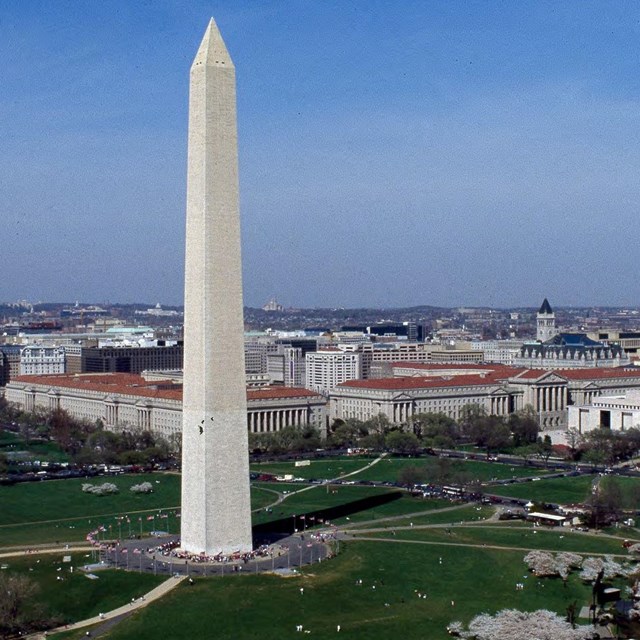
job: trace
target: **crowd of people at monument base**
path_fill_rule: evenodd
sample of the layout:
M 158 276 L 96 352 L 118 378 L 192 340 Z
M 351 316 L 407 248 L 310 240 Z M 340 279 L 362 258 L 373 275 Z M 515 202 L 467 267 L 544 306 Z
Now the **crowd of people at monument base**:
M 288 551 L 285 547 L 264 544 L 249 552 L 220 553 L 213 555 L 208 555 L 204 553 L 190 553 L 180 549 L 180 540 L 174 540 L 155 546 L 135 548 L 121 547 L 121 540 L 100 540 L 100 535 L 107 531 L 104 526 L 100 526 L 87 534 L 86 539 L 91 545 L 102 551 L 109 551 L 124 554 L 130 553 L 137 554 L 146 553 L 154 556 L 159 555 L 165 558 L 174 558 L 197 564 L 202 563 L 234 563 L 241 562 L 245 564 L 252 560 L 259 558 L 279 557 Z M 324 543 L 336 539 L 336 530 L 309 533 L 305 533 L 309 541 L 306 546 L 311 546 L 315 543 Z M 305 534 L 300 534 L 301 541 L 305 541 Z
M 171 557 L 195 563 L 218 563 L 241 562 L 246 563 L 254 559 L 271 557 L 274 551 L 273 547 L 267 545 L 263 545 L 249 552 L 242 552 L 238 551 L 227 554 L 222 554 L 208 555 L 204 553 L 191 553 L 179 549 L 180 545 L 180 540 L 175 540 L 149 549 L 150 553 L 160 554 L 164 557 Z

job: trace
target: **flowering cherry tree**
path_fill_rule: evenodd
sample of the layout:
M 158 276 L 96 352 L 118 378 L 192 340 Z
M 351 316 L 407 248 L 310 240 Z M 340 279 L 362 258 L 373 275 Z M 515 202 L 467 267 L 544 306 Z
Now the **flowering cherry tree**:
M 579 577 L 584 581 L 591 582 L 595 581 L 600 571 L 604 571 L 603 577 L 606 579 L 611 579 L 617 576 L 621 576 L 625 577 L 629 575 L 633 572 L 633 567 L 619 563 L 611 556 L 605 556 L 605 558 L 593 557 L 589 557 L 584 560 L 582 564 L 582 570 Z
M 524 561 L 532 572 L 538 577 L 545 576 L 554 576 L 558 573 L 553 554 L 548 552 L 535 550 L 530 552 L 524 557 Z
M 563 580 L 567 579 L 572 568 L 580 568 L 583 561 L 582 556 L 574 553 L 566 552 L 558 553 L 555 557 L 552 553 L 535 550 L 530 552 L 524 557 L 524 561 L 532 572 L 538 577 L 559 575 Z
M 153 492 L 153 485 L 149 482 L 142 482 L 144 483 L 137 484 L 130 487 L 130 491 L 136 493 L 142 493 L 147 494 Z
M 570 552 L 559 552 L 555 558 L 555 564 L 558 575 L 564 580 L 566 581 L 572 569 L 578 569 L 582 566 L 583 560 L 581 555 Z
M 118 488 L 115 484 L 106 482 L 100 485 L 93 485 L 89 483 L 82 483 L 82 492 L 89 493 L 100 496 L 114 494 L 119 492 Z
M 450 633 L 471 640 L 588 640 L 594 638 L 594 632 L 591 627 L 579 626 L 575 628 L 563 618 L 555 613 L 547 610 L 539 610 L 531 612 L 522 612 L 517 610 L 505 609 L 493 615 L 489 614 L 481 614 L 472 619 L 466 632 L 459 623 L 451 623 L 449 627 Z

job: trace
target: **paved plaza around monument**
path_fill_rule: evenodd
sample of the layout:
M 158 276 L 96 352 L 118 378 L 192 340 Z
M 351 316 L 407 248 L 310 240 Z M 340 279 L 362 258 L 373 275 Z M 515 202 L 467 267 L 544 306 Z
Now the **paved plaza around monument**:
M 188 555 L 175 548 L 179 540 L 178 536 L 166 536 L 129 540 L 116 543 L 101 543 L 99 551 L 99 562 L 92 566 L 96 568 L 111 567 L 133 571 L 151 572 L 158 575 L 201 576 L 231 575 L 235 573 L 286 572 L 295 568 L 323 561 L 330 558 L 332 554 L 329 543 L 335 539 L 333 532 L 325 533 L 307 532 L 285 537 L 272 544 L 259 546 L 251 553 L 229 555 L 219 559 L 207 558 L 193 554 Z

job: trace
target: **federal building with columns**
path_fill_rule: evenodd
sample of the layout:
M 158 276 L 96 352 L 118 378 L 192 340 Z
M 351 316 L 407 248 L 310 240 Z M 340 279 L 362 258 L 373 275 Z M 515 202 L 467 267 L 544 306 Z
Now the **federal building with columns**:
M 589 404 L 597 396 L 622 393 L 630 389 L 640 389 L 640 369 L 576 369 L 551 371 L 524 369 L 500 365 L 457 365 L 415 364 L 403 362 L 392 365 L 393 378 L 346 381 L 332 389 L 329 402 L 329 420 L 354 418 L 364 420 L 383 414 L 393 423 L 407 423 L 413 414 L 430 412 L 443 413 L 456 420 L 460 419 L 462 407 L 469 404 L 478 404 L 489 414 L 505 417 L 530 406 L 538 417 L 541 431 L 565 431 L 568 424 L 568 406 Z
M 75 418 L 92 422 L 100 420 L 108 430 L 131 428 L 150 431 L 166 437 L 182 432 L 182 385 L 166 380 L 148 380 L 141 376 L 132 374 L 75 374 L 69 375 L 21 376 L 9 382 L 5 392 L 6 399 L 26 411 L 63 409 Z M 247 388 L 247 426 L 250 433 L 261 433 L 278 431 L 288 426 L 312 425 L 324 433 L 326 426 L 326 400 L 316 392 L 299 388 L 275 387 Z

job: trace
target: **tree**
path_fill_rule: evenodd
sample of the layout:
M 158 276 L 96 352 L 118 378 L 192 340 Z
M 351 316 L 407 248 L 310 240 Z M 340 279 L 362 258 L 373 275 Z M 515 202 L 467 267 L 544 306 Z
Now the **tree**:
M 61 447 L 65 451 L 73 455 L 79 452 L 85 444 L 90 433 L 95 430 L 95 425 L 86 424 L 73 418 L 64 409 L 57 409 L 50 412 L 46 419 L 46 426 L 49 437 Z
M 403 454 L 414 454 L 420 449 L 418 439 L 414 433 L 407 433 L 400 431 L 391 431 L 385 438 L 385 444 L 388 449 Z
M 551 553 L 543 551 L 535 550 L 530 552 L 524 557 L 524 561 L 533 574 L 539 577 L 548 576 L 560 576 L 563 580 L 567 579 L 572 569 L 580 568 L 583 562 L 582 556 L 569 552 L 560 552 L 555 556 Z
M 403 485 L 410 487 L 424 483 L 426 478 L 426 470 L 423 466 L 410 466 L 403 467 L 398 474 L 398 482 Z
M 42 607 L 36 598 L 39 588 L 37 584 L 24 575 L 1 572 L 0 577 L 0 637 L 9 637 L 13 635 L 20 635 L 50 626 L 54 621 L 45 617 Z
M 590 495 L 587 499 L 587 503 L 591 508 L 591 525 L 596 527 L 603 526 L 612 522 L 619 520 L 624 505 L 622 490 L 619 483 L 615 478 L 609 477 L 601 477 L 593 487 Z
M 459 425 L 464 436 L 474 439 L 473 433 L 477 424 L 481 418 L 486 417 L 486 412 L 483 406 L 475 403 L 469 403 L 461 407 L 460 412 Z
M 498 451 L 509 446 L 511 439 L 511 433 L 507 425 L 499 418 L 495 421 L 496 416 L 491 416 L 487 418 L 488 425 L 487 430 L 488 432 L 485 437 L 485 444 L 487 451 L 487 455 L 491 451 Z
M 594 638 L 594 632 L 592 628 L 587 626 L 579 626 L 575 628 L 571 624 L 554 612 L 543 610 L 528 612 L 523 612 L 505 609 L 493 615 L 489 614 L 481 614 L 472 619 L 468 626 L 468 631 L 461 631 L 460 636 L 474 640 L 530 640 L 534 638 L 538 640 L 585 640 Z
M 438 458 L 434 469 L 433 470 L 433 481 L 437 484 L 441 485 L 451 481 L 454 473 L 453 464 L 449 458 Z
M 600 466 L 604 465 L 607 457 L 605 452 L 596 448 L 589 448 L 584 452 L 583 457 L 584 461 L 590 463 L 595 470 Z
M 557 570 L 553 555 L 554 554 L 544 551 L 535 550 L 530 552 L 524 557 L 524 561 L 532 572 L 539 577 L 557 575 Z
M 483 408 L 473 404 L 463 406 L 460 412 L 464 414 L 461 419 L 465 435 L 473 440 L 477 446 L 486 448 L 488 454 L 490 450 L 498 450 L 508 446 L 511 440 L 511 433 L 509 428 L 502 417 L 493 415 L 486 415 Z
M 379 451 L 383 450 L 385 446 L 385 436 L 383 433 L 379 433 L 370 433 L 362 437 L 359 442 L 362 447 Z
M 545 435 L 544 439 L 539 439 L 536 446 L 537 448 L 536 454 L 544 463 L 546 467 L 549 459 L 553 453 L 553 448 L 551 440 L 549 436 Z
M 512 452 L 516 455 L 522 458 L 526 465 L 528 464 L 530 459 L 534 456 L 538 454 L 539 448 L 538 444 L 530 444 L 518 447 Z
M 360 425 L 349 422 L 345 422 L 337 427 L 330 437 L 329 441 L 333 447 L 339 448 L 352 447 L 357 445 L 360 437 Z
M 569 428 L 566 432 L 566 441 L 570 451 L 572 459 L 576 459 L 579 450 L 582 444 L 583 440 L 582 434 L 578 430 L 574 428 Z
M 512 434 L 514 446 L 519 447 L 529 445 L 537 441 L 539 429 L 539 424 L 532 407 L 529 405 L 525 409 L 510 416 L 508 424 Z
M 383 413 L 379 413 L 378 415 L 371 418 L 363 423 L 364 432 L 363 435 L 370 433 L 380 433 L 385 434 L 389 432 L 392 426 L 387 415 Z
M 453 442 L 457 437 L 457 426 L 455 421 L 447 415 L 443 413 L 434 413 L 429 412 L 414 414 L 410 419 L 410 427 L 414 434 L 419 438 L 428 438 L 433 439 L 439 437 L 443 437 Z

